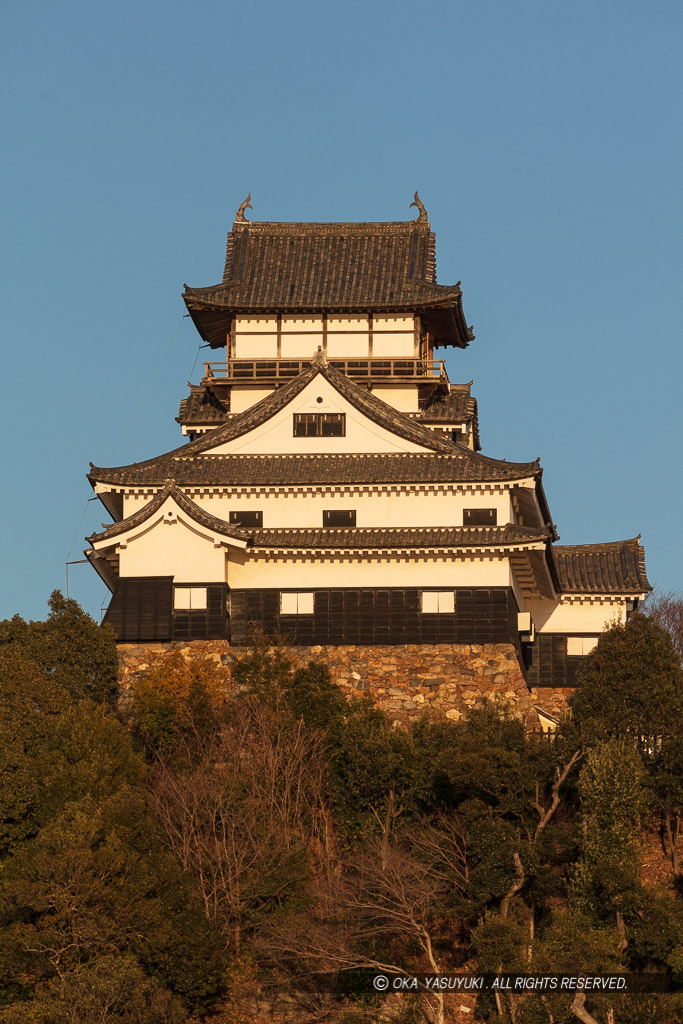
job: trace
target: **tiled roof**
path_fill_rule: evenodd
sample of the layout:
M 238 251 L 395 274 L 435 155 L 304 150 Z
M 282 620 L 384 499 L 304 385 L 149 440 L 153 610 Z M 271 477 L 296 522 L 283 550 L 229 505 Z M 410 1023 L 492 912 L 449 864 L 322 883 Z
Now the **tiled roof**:
M 455 386 L 449 394 L 435 397 L 421 409 L 420 418 L 423 422 L 432 423 L 465 421 L 472 418 L 476 415 L 477 407 L 476 399 L 469 394 L 469 386 Z
M 169 475 L 182 487 L 203 486 L 246 487 L 250 486 L 285 487 L 310 485 L 443 483 L 508 481 L 541 476 L 539 463 L 514 463 L 488 458 L 463 447 L 452 446 L 452 453 L 334 454 L 274 455 L 228 455 L 184 456 L 184 449 L 142 463 L 108 469 L 92 468 L 89 478 L 93 483 L 160 486 Z
M 477 400 L 469 394 L 469 385 L 452 385 L 450 394 L 435 397 L 418 413 L 410 414 L 410 418 L 425 424 L 447 424 L 472 421 L 474 426 L 476 451 L 480 448 L 479 440 Z M 190 395 L 181 401 L 177 421 L 185 426 L 214 426 L 227 421 L 230 415 L 227 400 L 221 400 L 209 384 L 191 385 Z
M 543 542 L 549 539 L 548 531 L 509 525 L 496 527 L 393 528 L 376 528 L 256 529 L 251 531 L 254 547 L 259 548 L 324 549 L 333 548 L 373 549 L 378 548 L 416 548 L 489 547 L 512 546 Z
M 435 237 L 425 216 L 414 221 L 379 223 L 299 223 L 236 221 L 228 235 L 223 282 L 206 288 L 185 287 L 184 300 L 202 336 L 215 347 L 225 345 L 227 322 L 225 313 L 309 310 L 363 311 L 419 310 L 437 307 L 446 313 L 437 342 L 465 347 L 474 336 L 464 320 L 460 285 L 445 286 L 436 284 Z
M 629 540 L 600 544 L 576 545 L 555 545 L 552 550 L 556 563 L 561 590 L 566 593 L 640 594 L 652 589 L 647 579 L 644 550 L 637 537 Z
M 213 531 L 238 540 L 247 541 L 249 537 L 248 533 L 232 526 L 223 520 L 214 516 L 203 509 L 185 495 L 176 485 L 175 480 L 165 479 L 163 488 L 148 503 L 135 513 L 120 521 L 106 527 L 102 532 L 94 534 L 86 539 L 92 544 L 105 540 L 113 539 L 143 524 L 162 507 L 167 498 L 171 497 L 180 508 L 197 523 Z
M 451 385 L 450 392 L 446 395 L 435 395 L 428 404 L 424 406 L 417 418 L 426 424 L 433 424 L 463 422 L 471 421 L 473 425 L 474 441 L 476 451 L 480 449 L 480 443 L 477 400 L 470 393 L 470 384 L 465 385 Z
M 400 412 L 357 385 L 341 372 L 316 359 L 307 370 L 245 411 L 234 415 L 226 422 L 186 445 L 162 456 L 129 466 L 110 469 L 92 467 L 89 477 L 91 483 L 98 481 L 133 483 L 160 483 L 169 476 L 186 482 L 186 476 L 177 470 L 177 465 L 211 450 L 256 428 L 280 411 L 320 373 L 355 408 L 383 428 L 432 452 L 453 456 L 460 461 L 462 479 L 517 479 L 528 475 L 540 476 L 541 470 L 537 463 L 514 464 L 487 458 L 464 449 L 445 437 Z M 217 469 L 202 461 L 197 466 L 198 482 L 211 483 L 206 471 Z
M 228 415 L 226 404 L 219 399 L 210 387 L 201 386 L 191 386 L 190 395 L 181 401 L 177 421 L 184 425 L 217 425 L 225 421 Z

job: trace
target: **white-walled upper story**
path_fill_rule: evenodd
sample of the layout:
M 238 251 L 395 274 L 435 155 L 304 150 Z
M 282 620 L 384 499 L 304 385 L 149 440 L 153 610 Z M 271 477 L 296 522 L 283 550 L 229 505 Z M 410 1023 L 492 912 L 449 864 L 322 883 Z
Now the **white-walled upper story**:
M 420 357 L 420 329 L 419 318 L 409 314 L 391 316 L 369 313 L 364 315 L 320 315 L 286 314 L 275 316 L 238 315 L 234 317 L 228 348 L 229 357 L 237 359 L 306 359 L 319 347 L 332 359 L 377 358 L 399 359 Z

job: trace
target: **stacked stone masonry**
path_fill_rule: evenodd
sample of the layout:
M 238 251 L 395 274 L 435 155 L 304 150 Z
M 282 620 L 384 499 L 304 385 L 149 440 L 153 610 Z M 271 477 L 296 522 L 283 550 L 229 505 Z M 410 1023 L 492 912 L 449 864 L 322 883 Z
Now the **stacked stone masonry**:
M 349 695 L 368 694 L 382 710 L 395 720 L 408 721 L 427 712 L 456 721 L 485 700 L 508 706 L 514 715 L 531 727 L 539 725 L 534 706 L 540 706 L 552 715 L 561 716 L 571 690 L 528 690 L 514 647 L 509 644 L 459 645 L 438 645 L 302 647 L 287 648 L 294 662 L 303 665 L 312 660 L 328 664 L 332 679 Z M 214 640 L 157 644 L 123 644 L 119 646 L 121 696 L 123 701 L 133 679 L 149 670 L 151 664 L 166 653 L 179 650 L 187 656 L 200 653 L 228 666 L 239 650 L 232 651 L 227 641 Z

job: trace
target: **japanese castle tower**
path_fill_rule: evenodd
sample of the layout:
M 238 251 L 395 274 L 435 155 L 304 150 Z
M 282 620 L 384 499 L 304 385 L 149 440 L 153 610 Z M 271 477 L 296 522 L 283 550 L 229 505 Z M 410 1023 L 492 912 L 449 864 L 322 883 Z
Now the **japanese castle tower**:
M 417 219 L 390 223 L 259 223 L 245 219 L 250 197 L 241 205 L 228 238 L 223 280 L 215 286 L 185 289 L 184 300 L 201 338 L 218 351 L 180 406 L 179 422 L 189 441 L 178 449 L 143 462 L 115 468 L 92 467 L 88 478 L 114 522 L 90 538 L 87 557 L 113 593 L 105 618 L 123 643 L 220 638 L 242 646 L 255 626 L 298 647 L 509 644 L 530 686 L 571 686 L 576 666 L 609 621 L 624 619 L 649 589 L 640 539 L 576 546 L 559 546 L 537 462 L 505 462 L 480 454 L 477 406 L 468 384 L 452 384 L 440 356 L 449 348 L 464 349 L 474 337 L 464 318 L 460 285 L 436 284 L 435 235 L 416 193 Z

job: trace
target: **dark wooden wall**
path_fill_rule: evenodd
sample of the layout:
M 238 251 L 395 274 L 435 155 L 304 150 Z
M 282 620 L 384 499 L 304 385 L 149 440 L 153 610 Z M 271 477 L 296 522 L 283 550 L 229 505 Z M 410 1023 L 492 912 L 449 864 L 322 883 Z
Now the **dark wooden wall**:
M 228 589 L 226 584 L 194 584 L 207 589 L 207 608 L 200 610 L 173 610 L 173 577 L 157 577 L 153 578 L 123 578 L 119 580 L 103 620 L 113 628 L 120 642 L 134 642 L 209 639 L 228 638 L 227 599 Z
M 285 615 L 280 613 L 280 590 L 233 590 L 230 594 L 230 630 L 232 643 L 238 646 L 246 644 L 251 630 L 257 628 L 272 636 L 280 636 L 288 642 L 298 645 L 371 645 L 423 643 L 517 643 L 517 605 L 511 588 L 455 588 L 455 613 L 422 613 L 421 608 L 421 589 L 386 588 L 382 589 L 318 589 L 314 591 L 314 613 L 310 615 Z
M 119 580 L 102 622 L 112 626 L 120 642 L 154 641 L 167 641 L 172 640 L 173 577 L 150 577 L 148 578 L 123 578 Z
M 519 648 L 517 628 L 517 605 L 511 588 L 455 588 L 455 613 L 422 613 L 420 588 L 346 589 L 318 589 L 314 591 L 314 613 L 306 615 L 280 614 L 280 590 L 229 590 L 225 584 L 193 584 L 207 589 L 207 609 L 190 611 L 173 608 L 173 579 L 169 577 L 140 579 L 120 579 L 104 618 L 114 629 L 120 642 L 217 639 L 226 638 L 238 646 L 246 645 L 254 628 L 295 645 L 352 645 L 512 643 Z
M 527 682 L 530 687 L 572 687 L 576 686 L 577 670 L 584 659 L 580 656 L 567 656 L 567 634 L 537 634 L 534 643 L 525 646 L 525 658 L 527 666 Z
M 227 637 L 227 611 L 228 589 L 226 584 L 196 584 L 200 587 L 205 586 L 207 591 L 207 608 L 200 610 L 187 610 L 175 609 L 173 613 L 173 640 L 180 640 L 221 639 Z

